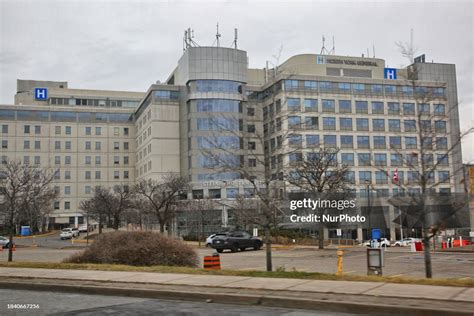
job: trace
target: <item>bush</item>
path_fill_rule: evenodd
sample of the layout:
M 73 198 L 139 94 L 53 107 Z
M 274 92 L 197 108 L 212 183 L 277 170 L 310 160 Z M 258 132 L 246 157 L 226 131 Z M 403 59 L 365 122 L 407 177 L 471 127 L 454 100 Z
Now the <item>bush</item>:
M 114 264 L 123 264 L 135 266 L 150 266 L 157 265 L 198 267 L 198 258 L 196 253 L 191 247 L 176 239 L 170 238 L 158 233 L 148 232 L 125 232 L 117 231 L 100 235 L 91 246 L 84 251 L 74 255 L 63 261 L 67 263 L 91 263 Z

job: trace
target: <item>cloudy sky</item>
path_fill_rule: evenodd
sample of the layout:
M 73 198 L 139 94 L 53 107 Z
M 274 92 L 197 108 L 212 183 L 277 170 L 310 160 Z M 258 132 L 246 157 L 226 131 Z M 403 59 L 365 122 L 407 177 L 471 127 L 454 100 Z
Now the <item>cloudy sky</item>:
M 233 40 L 233 28 L 239 28 L 239 48 L 247 50 L 251 67 L 263 68 L 266 60 L 271 60 L 283 44 L 282 60 L 299 53 L 320 53 L 322 35 L 329 39 L 335 36 L 336 54 L 358 56 L 375 46 L 376 57 L 385 59 L 388 66 L 397 67 L 406 66 L 407 62 L 398 51 L 395 41 L 409 41 L 411 27 L 414 31 L 414 42 L 418 53 L 425 53 L 428 61 L 456 64 L 462 130 L 474 126 L 473 60 L 474 44 L 473 27 L 474 5 L 469 1 L 311 1 L 73 1 L 42 1 L 0 0 L 0 104 L 12 104 L 16 86 L 16 79 L 59 80 L 68 81 L 71 88 L 80 88 L 145 91 L 152 82 L 165 80 L 175 66 L 182 53 L 183 30 L 188 27 L 195 29 L 195 39 L 201 46 L 210 45 L 214 42 L 215 26 L 219 21 L 222 46 L 230 46 Z M 463 143 L 463 161 L 474 163 L 474 134 Z

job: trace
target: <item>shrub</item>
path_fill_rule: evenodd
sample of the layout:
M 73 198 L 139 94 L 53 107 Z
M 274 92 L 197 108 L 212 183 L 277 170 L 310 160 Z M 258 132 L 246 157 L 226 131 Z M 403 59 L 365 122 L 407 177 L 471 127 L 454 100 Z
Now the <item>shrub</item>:
M 196 253 L 191 247 L 176 239 L 170 238 L 158 233 L 148 232 L 127 232 L 117 231 L 100 235 L 91 246 L 82 252 L 74 255 L 63 261 L 67 263 L 91 263 L 114 264 L 123 264 L 135 266 L 150 266 L 157 265 L 198 267 L 198 258 Z

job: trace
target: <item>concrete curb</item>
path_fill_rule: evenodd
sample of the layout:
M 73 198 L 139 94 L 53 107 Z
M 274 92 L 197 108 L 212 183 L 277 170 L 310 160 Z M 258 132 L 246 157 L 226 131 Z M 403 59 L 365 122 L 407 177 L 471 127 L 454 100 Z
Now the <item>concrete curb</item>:
M 352 295 L 352 299 L 344 300 L 349 297 L 335 293 L 307 293 L 301 292 L 288 294 L 288 291 L 280 290 L 239 289 L 229 293 L 229 289 L 214 287 L 201 287 L 185 285 L 175 285 L 140 283 L 104 281 L 75 280 L 71 279 L 48 279 L 25 277 L 16 277 L 0 276 L 0 288 L 23 290 L 51 291 L 98 295 L 125 296 L 147 298 L 192 301 L 205 301 L 210 300 L 214 303 L 252 305 L 312 310 L 321 310 L 335 312 L 417 315 L 472 315 L 473 304 L 457 302 L 446 303 L 427 299 L 404 299 L 402 304 L 399 298 L 368 297 L 364 295 Z

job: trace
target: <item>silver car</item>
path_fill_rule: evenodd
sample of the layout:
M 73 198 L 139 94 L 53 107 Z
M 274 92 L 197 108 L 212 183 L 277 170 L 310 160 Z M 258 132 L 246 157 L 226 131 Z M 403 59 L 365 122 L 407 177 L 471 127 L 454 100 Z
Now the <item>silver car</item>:
M 0 236 L 0 247 L 4 248 L 8 248 L 10 241 L 7 237 Z

